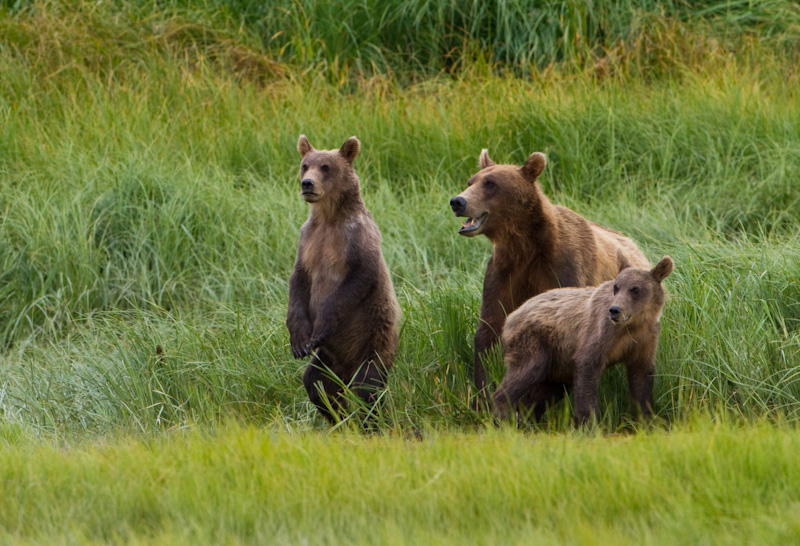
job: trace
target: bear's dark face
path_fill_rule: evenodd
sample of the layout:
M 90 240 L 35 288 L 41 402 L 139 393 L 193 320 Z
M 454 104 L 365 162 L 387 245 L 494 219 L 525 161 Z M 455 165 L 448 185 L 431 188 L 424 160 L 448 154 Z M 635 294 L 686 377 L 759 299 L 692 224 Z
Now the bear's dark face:
M 627 326 L 654 319 L 657 321 L 664 303 L 664 292 L 660 282 L 672 272 L 674 264 L 670 257 L 666 256 L 651 270 L 635 268 L 624 265 L 617 277 L 613 282 L 612 292 L 613 298 L 608 310 L 609 319 L 618 327 Z
M 534 202 L 538 200 L 538 191 L 535 185 L 536 180 L 544 169 L 546 162 L 545 154 L 535 153 L 530 156 L 523 167 L 508 165 L 497 165 L 489 158 L 487 150 L 483 150 L 480 156 L 480 171 L 469 179 L 466 190 L 450 200 L 450 205 L 457 217 L 467 217 L 459 230 L 460 234 L 471 237 L 482 233 L 490 238 L 514 224 L 514 215 L 528 215 Z
M 330 199 L 354 189 L 358 190 L 358 180 L 354 172 L 352 164 L 360 149 L 360 142 L 354 136 L 347 140 L 339 150 L 317 150 L 312 147 L 305 136 L 301 135 L 298 142 L 298 150 L 302 157 L 300 169 L 300 179 L 301 193 L 305 201 L 312 203 L 317 203 L 324 199 Z

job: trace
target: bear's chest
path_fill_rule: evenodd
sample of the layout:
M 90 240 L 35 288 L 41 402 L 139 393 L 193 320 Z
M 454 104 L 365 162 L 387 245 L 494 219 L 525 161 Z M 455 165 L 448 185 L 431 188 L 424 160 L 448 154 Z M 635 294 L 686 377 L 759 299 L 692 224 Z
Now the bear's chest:
M 658 323 L 654 324 L 647 323 L 632 328 L 620 330 L 613 338 L 606 351 L 605 359 L 606 367 L 612 366 L 619 363 L 627 363 L 632 360 L 636 360 L 637 355 L 646 354 L 649 346 L 657 340 L 658 332 Z
M 311 283 L 311 306 L 314 307 L 338 287 L 343 280 L 347 272 L 346 261 L 347 254 L 348 236 L 344 229 L 326 229 L 322 227 L 308 231 L 301 257 L 304 268 L 308 272 Z

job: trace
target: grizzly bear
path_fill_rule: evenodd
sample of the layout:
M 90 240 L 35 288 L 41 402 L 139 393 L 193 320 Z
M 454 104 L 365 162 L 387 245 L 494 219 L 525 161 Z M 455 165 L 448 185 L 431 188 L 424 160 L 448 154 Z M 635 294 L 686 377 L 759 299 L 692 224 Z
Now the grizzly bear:
M 309 203 L 309 217 L 301 228 L 296 262 L 290 279 L 287 324 L 293 356 L 299 358 L 312 355 L 302 379 L 310 399 L 330 423 L 336 420 L 331 408 L 337 411 L 342 402 L 342 383 L 347 384 L 354 393 L 367 402 L 374 402 L 378 390 L 384 386 L 398 348 L 400 309 L 380 246 L 381 234 L 370 212 L 366 209 L 360 193 L 360 183 L 352 165 L 360 150 L 360 141 L 352 136 L 337 150 L 316 150 L 302 134 L 296 146 L 302 158 L 300 170 L 300 188 L 303 199 Z
M 493 251 L 485 273 L 480 319 L 474 338 L 474 380 L 480 393 L 485 394 L 486 376 L 482 358 L 498 341 L 506 316 L 531 297 L 554 288 L 592 286 L 614 278 L 617 272 L 616 252 L 619 248 L 628 260 L 637 267 L 651 267 L 649 262 L 631 239 L 589 221 L 567 208 L 553 205 L 542 192 L 536 180 L 546 167 L 546 156 L 539 152 L 531 154 L 522 167 L 494 164 L 485 148 L 479 158 L 480 171 L 468 180 L 467 189 L 449 202 L 457 217 L 467 217 L 459 231 L 462 236 L 473 237 L 482 233 L 493 243 Z
M 666 298 L 661 283 L 673 270 L 673 260 L 666 255 L 653 269 L 632 268 L 620 251 L 618 255 L 619 273 L 615 280 L 606 282 L 597 287 L 554 289 L 530 299 L 508 316 L 501 336 L 507 373 L 494 395 L 495 411 L 500 418 L 508 418 L 514 409 L 522 413 L 530 412 L 537 419 L 541 417 L 548 403 L 555 403 L 565 394 L 566 387 L 574 385 L 576 422 L 584 423 L 598 414 L 597 387 L 603 371 L 614 364 L 623 363 L 626 367 L 630 393 L 644 417 L 649 417 L 653 408 L 652 394 L 656 351 L 660 329 L 660 315 Z

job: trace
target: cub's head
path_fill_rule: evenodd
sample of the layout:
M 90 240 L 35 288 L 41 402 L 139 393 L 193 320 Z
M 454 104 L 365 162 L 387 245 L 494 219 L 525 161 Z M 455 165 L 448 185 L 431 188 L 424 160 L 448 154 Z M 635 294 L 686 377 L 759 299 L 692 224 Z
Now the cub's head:
M 300 135 L 297 148 L 302 158 L 300 170 L 300 185 L 303 198 L 310 203 L 315 203 L 359 189 L 359 183 L 352 164 L 360 151 L 360 141 L 355 137 L 349 137 L 338 150 L 316 150 L 310 143 L 305 135 Z
M 636 324 L 642 321 L 650 321 L 657 322 L 660 317 L 665 297 L 661 283 L 672 271 L 674 267 L 674 262 L 669 256 L 665 256 L 653 269 L 644 269 L 631 267 L 622 253 L 618 249 L 616 258 L 621 271 L 613 282 L 613 298 L 608 310 L 608 317 L 617 326 Z
M 515 228 L 515 216 L 520 215 L 524 218 L 539 199 L 539 192 L 535 182 L 546 166 L 546 156 L 539 152 L 531 154 L 523 166 L 497 165 L 489 157 L 488 152 L 485 148 L 480 154 L 479 163 L 480 171 L 469 179 L 465 190 L 450 200 L 450 205 L 457 217 L 466 217 L 458 233 L 468 236 L 483 234 L 490 238 L 501 231 Z

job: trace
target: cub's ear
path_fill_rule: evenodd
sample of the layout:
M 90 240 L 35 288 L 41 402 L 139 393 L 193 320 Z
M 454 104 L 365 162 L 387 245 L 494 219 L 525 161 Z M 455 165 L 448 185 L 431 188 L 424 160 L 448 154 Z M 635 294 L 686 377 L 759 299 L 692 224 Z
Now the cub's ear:
M 618 273 L 627 268 L 631 267 L 631 265 L 627 258 L 620 248 L 616 248 L 616 261 L 618 269 Z
M 308 140 L 306 136 L 301 134 L 298 140 L 297 149 L 301 156 L 303 157 L 310 152 L 315 150 Z
M 488 153 L 488 149 L 482 149 L 479 159 L 479 168 L 482 170 L 488 167 L 495 165 L 495 162 L 491 160 Z
M 360 141 L 354 136 L 352 136 L 343 144 L 339 150 L 339 154 L 343 156 L 348 162 L 352 163 L 357 156 L 360 150 Z
M 525 178 L 530 181 L 535 181 L 544 170 L 547 162 L 545 154 L 539 152 L 535 152 L 529 156 L 526 162 L 521 168 L 522 173 Z
M 674 263 L 670 256 L 664 256 L 660 262 L 651 270 L 651 274 L 656 281 L 660 283 L 672 272 L 674 267 Z

